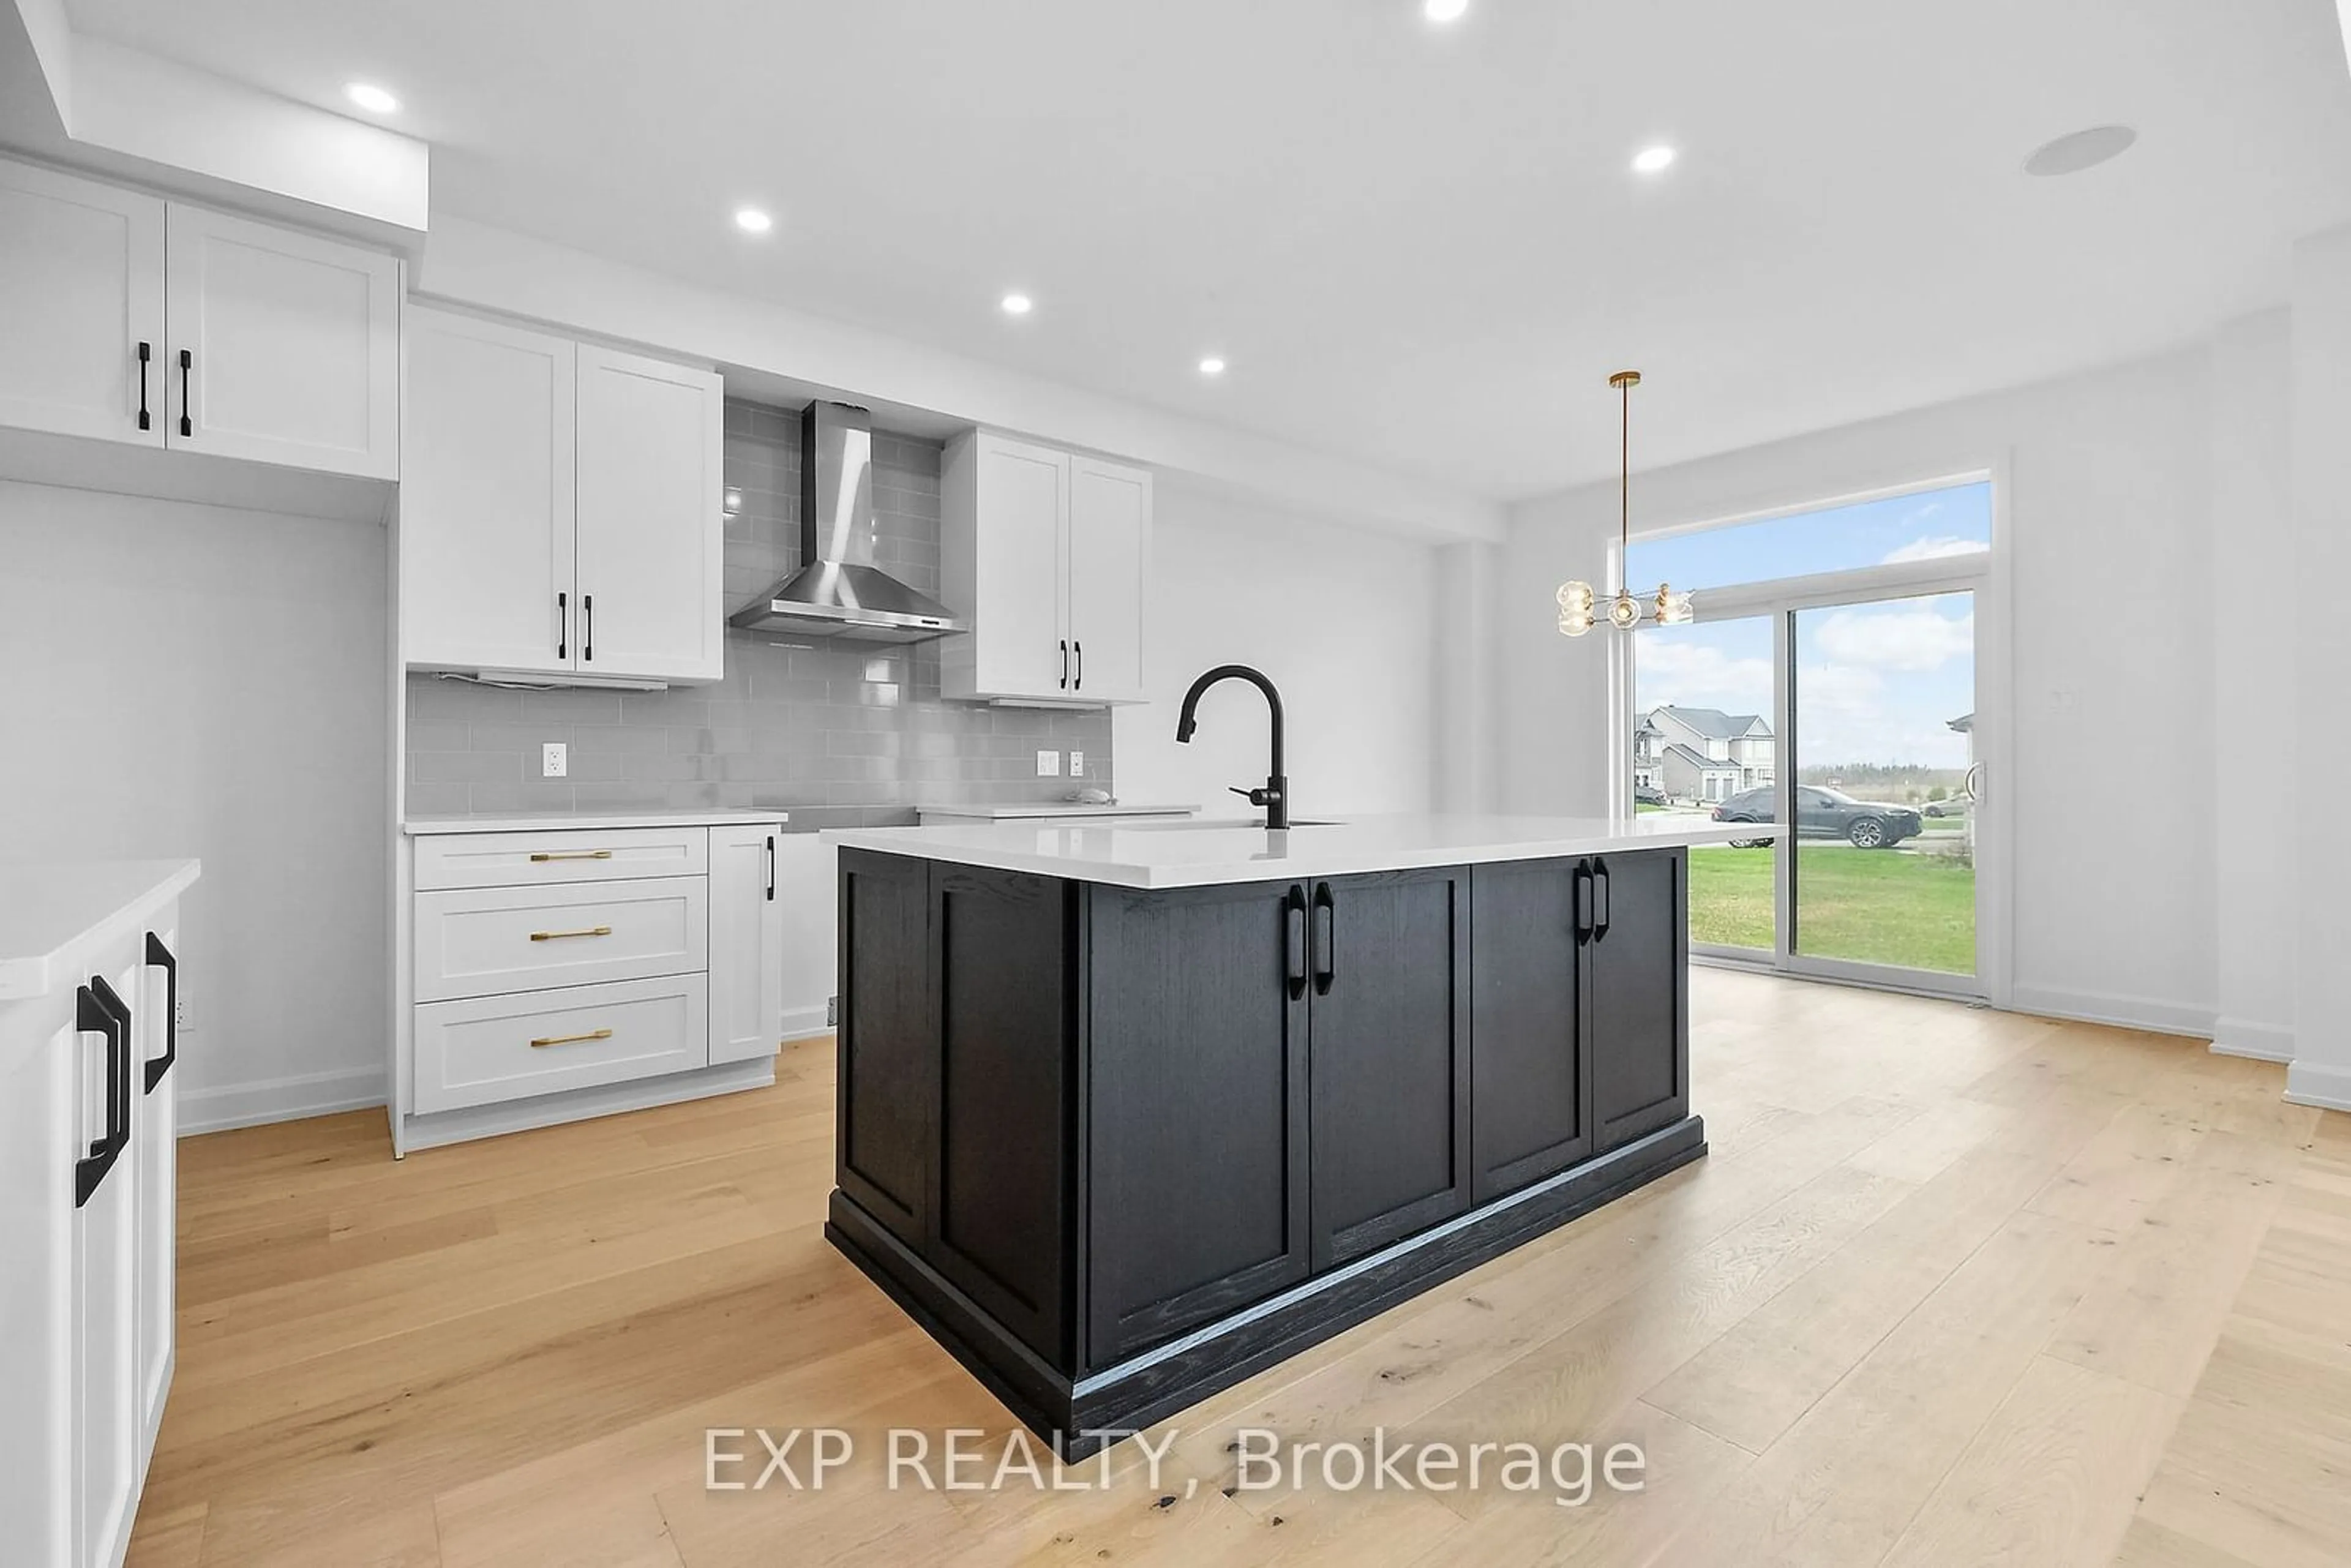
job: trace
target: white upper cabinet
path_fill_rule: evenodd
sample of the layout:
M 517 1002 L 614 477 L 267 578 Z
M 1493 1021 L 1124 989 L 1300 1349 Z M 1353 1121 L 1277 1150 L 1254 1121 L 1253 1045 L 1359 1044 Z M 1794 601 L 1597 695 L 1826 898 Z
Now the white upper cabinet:
M 494 669 L 554 674 L 574 667 L 569 634 L 574 561 L 575 345 L 568 340 L 467 316 L 412 306 L 406 322 L 407 391 L 399 552 L 407 655 L 410 664 L 463 670 Z
M 946 640 L 941 657 L 943 695 L 954 698 L 1094 706 L 1143 701 L 1142 633 L 1144 585 L 1149 553 L 1152 480 L 1145 471 L 978 431 L 949 444 L 943 472 L 942 559 L 944 597 L 950 608 L 973 619 L 973 632 Z
M 163 443 L 164 203 L 154 197 L 29 166 L 0 162 L 0 424 L 162 446 Z
M 1152 517 L 1152 482 L 1149 473 L 1081 455 L 1071 459 L 1067 555 L 1067 618 L 1073 653 L 1073 691 L 1091 700 L 1111 703 L 1143 702 L 1144 588 Z
M 392 256 L 24 164 L 0 163 L 0 424 L 371 478 L 399 478 L 401 267 Z
M 723 383 L 713 372 L 584 345 L 578 350 L 578 406 L 576 568 L 580 672 L 674 681 L 716 681 L 723 674 Z
M 321 471 L 389 479 L 399 477 L 400 268 L 392 256 L 236 217 L 173 204 L 170 206 L 168 240 L 170 444 L 193 450 Z
M 722 384 L 718 375 L 471 316 L 419 307 L 409 311 L 404 450 L 399 548 L 404 659 L 412 667 L 664 682 L 716 681 L 724 674 Z

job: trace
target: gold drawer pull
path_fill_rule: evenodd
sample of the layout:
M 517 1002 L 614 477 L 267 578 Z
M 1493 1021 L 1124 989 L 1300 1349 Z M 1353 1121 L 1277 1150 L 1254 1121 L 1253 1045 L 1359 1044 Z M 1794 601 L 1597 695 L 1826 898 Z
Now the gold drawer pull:
M 532 932 L 529 939 L 535 943 L 559 939 L 607 936 L 612 933 L 610 925 L 600 925 L 596 927 L 578 930 Z
M 608 860 L 612 858 L 612 851 L 601 849 L 592 851 L 578 852 L 532 852 L 528 857 L 533 863 L 577 860 Z
M 543 1048 L 575 1043 L 599 1041 L 611 1039 L 613 1032 L 611 1029 L 605 1028 L 584 1033 L 558 1037 L 536 1038 L 528 1041 L 532 1048 Z

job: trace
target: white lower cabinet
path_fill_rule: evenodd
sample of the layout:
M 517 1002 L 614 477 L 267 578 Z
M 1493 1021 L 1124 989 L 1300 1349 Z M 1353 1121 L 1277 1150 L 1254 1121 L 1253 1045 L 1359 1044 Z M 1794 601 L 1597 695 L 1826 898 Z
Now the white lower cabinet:
M 174 902 L 74 956 L 72 974 L 47 995 L 0 1004 L 0 1522 L 10 1568 L 115 1568 L 124 1558 L 173 1371 L 176 1044 L 171 1019 L 176 985 L 177 908 Z
M 413 834 L 401 915 L 408 938 L 404 984 L 408 1049 L 395 1067 L 395 1128 L 402 1149 L 747 1086 L 743 1066 L 774 1057 L 782 1035 L 782 923 L 775 880 L 781 820 Z

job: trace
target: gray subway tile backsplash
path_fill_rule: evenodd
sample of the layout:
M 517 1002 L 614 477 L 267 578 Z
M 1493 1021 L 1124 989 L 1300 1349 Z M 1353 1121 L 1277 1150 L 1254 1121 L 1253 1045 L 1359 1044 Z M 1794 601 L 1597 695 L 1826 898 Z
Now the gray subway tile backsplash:
M 412 815 L 780 809 L 806 828 L 910 821 L 916 803 L 1011 803 L 1060 799 L 1076 784 L 1111 788 L 1111 727 L 1106 712 L 995 708 L 940 700 L 937 644 L 796 643 L 785 635 L 729 631 L 724 683 L 641 694 L 576 689 L 516 690 L 413 674 L 409 678 L 408 810 Z M 724 577 L 728 608 L 753 598 L 799 565 L 799 413 L 730 400 L 725 409 L 724 483 L 743 503 L 727 523 Z M 877 432 L 874 447 L 878 563 L 916 588 L 938 590 L 941 444 L 923 438 Z M 1035 778 L 1035 751 L 1082 749 L 1087 778 Z M 539 747 L 554 740 L 568 746 L 569 778 L 541 779 Z

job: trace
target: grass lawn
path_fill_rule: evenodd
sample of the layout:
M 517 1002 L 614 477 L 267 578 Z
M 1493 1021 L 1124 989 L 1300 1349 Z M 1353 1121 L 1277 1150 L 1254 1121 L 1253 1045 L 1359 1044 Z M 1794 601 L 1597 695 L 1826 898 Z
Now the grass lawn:
M 1798 850 L 1798 951 L 1813 956 L 1966 974 L 1975 970 L 1974 871 L 1953 856 L 1859 850 L 1837 843 L 1806 843 Z M 1773 945 L 1773 855 L 1770 851 L 1698 848 L 1690 852 L 1690 932 L 1692 942 L 1770 949 Z

